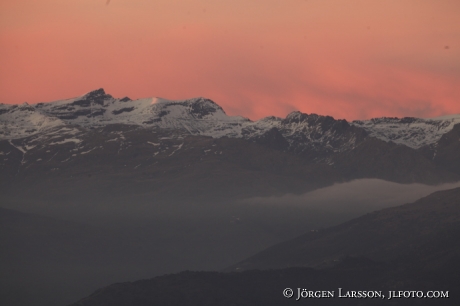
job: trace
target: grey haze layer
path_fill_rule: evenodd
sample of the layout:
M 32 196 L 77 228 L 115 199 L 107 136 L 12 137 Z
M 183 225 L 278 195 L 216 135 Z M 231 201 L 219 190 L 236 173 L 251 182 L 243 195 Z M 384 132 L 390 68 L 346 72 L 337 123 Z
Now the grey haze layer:
M 421 184 L 400 184 L 377 179 L 360 179 L 319 189 L 300 195 L 288 194 L 278 197 L 256 197 L 245 200 L 241 202 L 253 205 L 264 205 L 268 206 L 275 205 L 287 207 L 292 206 L 301 208 L 314 210 L 348 214 L 361 213 L 365 213 L 384 208 L 391 207 L 413 202 L 434 192 L 449 189 L 460 187 L 460 182 L 443 184 L 433 186 Z

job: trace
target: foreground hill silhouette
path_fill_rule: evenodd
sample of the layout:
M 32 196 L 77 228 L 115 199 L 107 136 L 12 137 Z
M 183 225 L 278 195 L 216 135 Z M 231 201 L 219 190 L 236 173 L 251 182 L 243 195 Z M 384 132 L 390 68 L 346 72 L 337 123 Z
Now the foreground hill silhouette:
M 313 232 L 270 248 L 230 268 L 236 270 L 260 268 L 268 270 L 249 270 L 241 272 L 185 272 L 157 277 L 152 279 L 110 285 L 77 302 L 71 306 L 134 305 L 138 306 L 149 305 L 290 305 L 297 303 L 305 303 L 316 305 L 458 305 L 460 293 L 460 247 L 458 243 L 460 236 L 460 188 L 437 192 L 413 203 L 372 213 L 323 231 Z M 449 298 L 439 299 L 367 299 L 337 298 L 338 288 L 345 290 L 378 290 L 388 297 L 388 291 L 411 290 L 427 291 L 432 290 L 449 291 Z M 297 288 L 335 291 L 335 298 L 295 300 Z M 292 299 L 283 298 L 282 290 L 293 287 L 295 293 Z M 310 268 L 305 266 L 314 266 L 323 268 Z

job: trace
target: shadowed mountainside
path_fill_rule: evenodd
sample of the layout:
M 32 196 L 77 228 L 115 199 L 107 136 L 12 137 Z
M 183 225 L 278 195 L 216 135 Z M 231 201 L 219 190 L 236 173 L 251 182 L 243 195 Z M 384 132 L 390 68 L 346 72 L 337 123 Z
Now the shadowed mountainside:
M 297 238 L 279 244 L 265 250 L 232 267 L 231 270 L 266 269 L 293 267 L 318 267 L 332 265 L 346 256 L 364 257 L 379 261 L 384 261 L 400 259 L 417 259 L 435 266 L 438 262 L 453 257 L 459 258 L 460 246 L 455 241 L 460 238 L 460 187 L 450 190 L 436 192 L 413 203 L 386 209 L 363 216 L 325 230 L 313 231 Z

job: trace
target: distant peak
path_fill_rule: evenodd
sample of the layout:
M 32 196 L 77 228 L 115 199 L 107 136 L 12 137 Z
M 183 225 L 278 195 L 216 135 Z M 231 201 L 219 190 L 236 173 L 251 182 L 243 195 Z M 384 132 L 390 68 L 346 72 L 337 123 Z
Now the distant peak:
M 223 108 L 213 101 L 207 98 L 202 97 L 198 97 L 184 100 L 169 100 L 157 97 L 153 97 L 151 104 L 161 105 L 167 107 L 173 105 L 181 105 L 186 106 L 191 108 L 192 112 L 202 112 L 209 113 L 217 111 L 221 111 L 225 114 Z
M 215 112 L 218 111 L 223 112 L 221 113 L 226 114 L 222 107 L 210 99 L 205 98 L 201 97 L 197 97 L 199 98 L 194 98 L 189 100 L 191 104 L 192 112 L 193 113 L 197 114 L 200 116 L 204 116 Z
M 330 116 L 319 115 L 314 113 L 309 114 L 300 112 L 301 111 L 294 111 L 287 115 L 285 119 L 283 121 L 286 123 L 299 123 L 316 124 L 329 125 L 334 124 L 337 122 L 342 122 L 342 124 L 347 122 L 346 120 L 337 120 L 334 118 Z
M 307 115 L 299 111 L 293 111 L 287 115 L 286 118 L 286 119 L 299 117 L 299 116 L 303 115 Z
M 222 108 L 219 105 L 210 99 L 203 97 L 196 97 L 188 100 L 189 101 L 193 104 L 193 103 L 204 104 L 209 104 L 215 106 L 219 108 Z
M 303 121 L 308 119 L 309 118 L 316 118 L 320 116 L 316 114 L 311 114 L 303 113 L 299 111 L 293 111 L 286 116 L 286 120 L 293 121 L 291 120 L 299 121 Z
M 100 88 L 89 92 L 82 96 L 85 97 L 95 97 L 102 96 L 106 95 L 106 93 L 104 89 L 102 88 Z

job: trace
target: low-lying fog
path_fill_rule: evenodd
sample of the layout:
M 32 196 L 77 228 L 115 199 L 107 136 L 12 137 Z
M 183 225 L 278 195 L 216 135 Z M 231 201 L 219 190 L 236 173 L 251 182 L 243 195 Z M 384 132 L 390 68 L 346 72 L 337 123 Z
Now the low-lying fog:
M 253 205 L 263 205 L 270 206 L 274 205 L 286 207 L 292 206 L 336 213 L 365 213 L 379 209 L 411 203 L 436 191 L 456 188 L 460 186 L 460 182 L 444 184 L 434 186 L 419 184 L 402 184 L 390 182 L 378 179 L 360 179 L 349 182 L 342 183 L 319 189 L 300 195 L 289 194 L 278 197 L 257 197 L 244 200 L 242 203 Z

